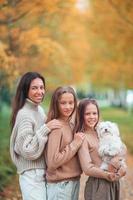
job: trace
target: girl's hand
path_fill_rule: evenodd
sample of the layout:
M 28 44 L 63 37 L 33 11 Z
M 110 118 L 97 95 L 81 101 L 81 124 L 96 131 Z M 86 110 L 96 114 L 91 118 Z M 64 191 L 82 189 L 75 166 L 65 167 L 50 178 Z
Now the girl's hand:
M 75 133 L 74 136 L 74 140 L 79 144 L 80 142 L 80 146 L 81 145 L 85 137 L 85 134 L 81 132 L 77 132 L 79 133 Z
M 122 166 L 121 166 L 118 171 L 117 174 L 119 177 L 120 178 L 126 175 L 126 168 Z
M 107 180 L 110 181 L 116 181 L 120 179 L 122 177 L 126 175 L 126 168 L 122 166 L 118 169 L 117 168 L 117 172 L 116 173 L 110 172 L 106 172 L 107 174 Z
M 50 130 L 57 129 L 58 129 L 62 127 L 61 123 L 56 119 L 54 119 L 50 121 L 46 124 L 47 126 Z
M 119 176 L 115 173 L 108 172 L 104 172 L 106 173 L 106 178 L 107 180 L 112 182 L 115 181 L 119 180 Z
M 114 156 L 116 157 L 112 158 L 108 166 L 108 171 L 110 172 L 117 173 L 121 166 L 121 164 L 122 158 L 118 156 Z

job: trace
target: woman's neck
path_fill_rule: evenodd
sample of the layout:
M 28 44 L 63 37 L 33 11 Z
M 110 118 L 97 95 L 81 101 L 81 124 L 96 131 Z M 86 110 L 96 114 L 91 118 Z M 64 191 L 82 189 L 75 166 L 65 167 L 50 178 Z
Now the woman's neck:
M 31 103 L 35 105 L 36 106 L 40 105 L 39 104 L 35 102 L 28 98 L 26 100 Z

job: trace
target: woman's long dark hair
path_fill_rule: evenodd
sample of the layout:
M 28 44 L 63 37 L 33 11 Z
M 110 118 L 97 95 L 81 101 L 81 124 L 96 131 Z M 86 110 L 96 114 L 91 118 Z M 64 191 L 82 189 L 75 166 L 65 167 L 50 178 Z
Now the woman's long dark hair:
M 13 129 L 16 119 L 16 117 L 18 112 L 23 106 L 27 97 L 28 97 L 28 93 L 29 91 L 30 85 L 32 81 L 33 80 L 37 78 L 40 78 L 43 82 L 45 88 L 45 81 L 44 77 L 39 74 L 40 73 L 34 72 L 28 72 L 24 74 L 21 78 L 17 88 L 15 97 L 14 98 L 12 108 L 11 125 L 11 129 Z
M 55 119 L 59 118 L 60 113 L 59 112 L 58 106 L 59 102 L 59 98 L 60 98 L 62 94 L 67 93 L 71 93 L 73 95 L 74 99 L 74 108 L 73 112 L 70 117 L 72 116 L 75 111 L 75 117 L 76 119 L 77 107 L 77 98 L 75 92 L 73 88 L 69 86 L 65 86 L 67 87 L 58 87 L 54 92 L 51 99 L 50 106 L 47 118 L 47 122 L 53 119 Z
M 78 118 L 76 127 L 75 131 L 78 132 L 83 132 L 85 131 L 84 120 L 84 115 L 87 105 L 92 104 L 94 104 L 96 106 L 98 113 L 98 122 L 99 120 L 100 115 L 99 110 L 99 108 L 97 103 L 95 99 L 91 99 L 85 98 L 86 99 L 82 99 L 79 103 L 77 111 Z M 97 125 L 96 123 L 95 127 Z

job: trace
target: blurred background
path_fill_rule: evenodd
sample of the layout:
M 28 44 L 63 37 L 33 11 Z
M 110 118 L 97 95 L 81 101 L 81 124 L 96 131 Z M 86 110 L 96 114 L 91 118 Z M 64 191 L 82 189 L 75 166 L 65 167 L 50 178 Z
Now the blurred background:
M 9 126 L 12 99 L 16 90 L 16 87 L 21 75 L 28 71 L 36 71 L 42 74 L 46 79 L 46 85 L 47 89 L 46 96 L 44 103 L 44 108 L 47 112 L 49 105 L 51 94 L 56 87 L 62 85 L 70 85 L 74 87 L 77 93 L 79 99 L 86 97 L 97 99 L 100 107 L 103 119 L 115 121 L 119 126 L 122 137 L 128 148 L 129 153 L 133 154 L 133 62 L 133 1 L 129 0 L 97 0 L 36 0 L 32 1 L 22 0 L 0 0 L 0 188 L 1 196 L 4 189 L 10 182 L 16 171 L 10 160 L 9 149 L 10 125 Z

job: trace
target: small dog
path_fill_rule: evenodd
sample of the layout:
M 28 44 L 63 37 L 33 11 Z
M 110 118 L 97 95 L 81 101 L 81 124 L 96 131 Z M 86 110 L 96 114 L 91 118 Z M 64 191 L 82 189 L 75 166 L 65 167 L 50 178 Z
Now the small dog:
M 118 157 L 119 155 L 119 159 L 121 157 L 121 159 L 118 160 L 120 161 L 120 165 L 122 165 L 126 166 L 125 163 L 124 158 L 125 150 L 125 146 L 120 137 L 119 129 L 118 128 L 117 124 L 109 121 L 103 121 L 98 124 L 96 128 L 99 140 L 99 151 L 98 151 L 100 156 L 101 156 L 103 162 L 100 168 L 104 170 L 109 170 L 108 167 L 109 164 L 114 157 Z

